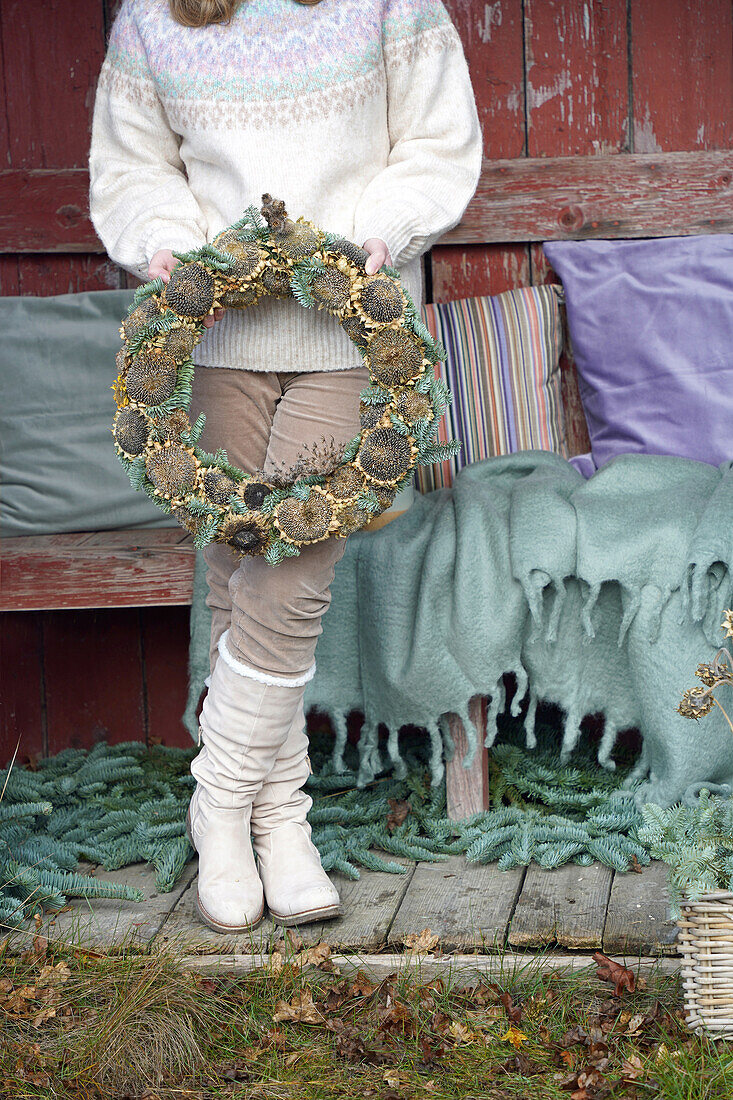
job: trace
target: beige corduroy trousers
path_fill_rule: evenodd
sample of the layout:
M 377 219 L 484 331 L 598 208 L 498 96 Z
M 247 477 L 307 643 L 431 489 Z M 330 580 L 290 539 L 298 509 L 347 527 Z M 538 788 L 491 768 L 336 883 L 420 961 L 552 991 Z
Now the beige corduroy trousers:
M 307 372 L 269 372 L 196 365 L 190 414 L 193 422 L 202 410 L 207 418 L 199 445 L 210 452 L 224 447 L 230 461 L 247 473 L 287 468 L 303 455 L 312 457 L 314 447 L 345 444 L 360 432 L 359 393 L 369 384 L 368 368 Z M 329 605 L 335 566 L 345 551 L 346 539 L 331 536 L 325 541 L 304 546 L 297 557 L 288 558 L 273 568 L 260 555 L 241 558 L 224 543 L 211 543 L 204 551 L 208 591 L 206 601 L 212 612 L 210 663 L 213 672 L 220 636 L 228 629 L 227 648 L 237 660 L 260 673 L 299 677 L 311 670 L 322 617 Z

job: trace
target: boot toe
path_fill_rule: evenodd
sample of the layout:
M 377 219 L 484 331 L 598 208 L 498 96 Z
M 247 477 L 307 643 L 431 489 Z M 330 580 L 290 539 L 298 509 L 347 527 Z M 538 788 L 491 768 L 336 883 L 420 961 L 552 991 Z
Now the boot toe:
M 340 898 L 337 890 L 329 883 L 329 887 L 313 885 L 299 889 L 294 889 L 286 895 L 277 896 L 268 902 L 271 915 L 274 919 L 303 923 L 338 915 L 340 911 Z
M 233 894 L 229 891 L 213 889 L 203 891 L 199 890 L 197 896 L 199 913 L 209 926 L 219 931 L 229 932 L 246 931 L 259 923 L 264 915 L 264 895 L 251 892 L 244 894 Z

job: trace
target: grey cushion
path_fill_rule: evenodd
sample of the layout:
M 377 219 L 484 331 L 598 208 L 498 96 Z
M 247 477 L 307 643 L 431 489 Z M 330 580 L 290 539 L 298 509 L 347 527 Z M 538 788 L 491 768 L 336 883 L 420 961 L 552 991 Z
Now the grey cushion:
M 176 527 L 176 521 L 155 506 L 145 493 L 133 489 L 115 453 L 110 429 L 116 408 L 111 387 L 116 376 L 115 355 L 120 346 L 119 327 L 132 299 L 132 290 L 112 290 L 45 297 L 11 296 L 0 298 L 0 535 L 9 536 L 136 527 Z

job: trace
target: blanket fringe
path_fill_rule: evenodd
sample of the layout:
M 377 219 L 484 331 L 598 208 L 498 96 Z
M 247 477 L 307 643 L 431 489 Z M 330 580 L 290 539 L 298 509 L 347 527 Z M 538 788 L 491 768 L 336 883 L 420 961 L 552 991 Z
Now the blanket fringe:
M 382 761 L 378 741 L 379 723 L 375 721 L 365 722 L 361 731 L 358 743 L 359 770 L 357 777 L 357 787 L 362 787 L 371 782 L 382 769 Z
M 528 690 L 528 674 L 524 666 L 519 665 L 510 670 L 516 678 L 516 690 L 510 708 L 510 713 L 512 717 L 519 717 L 521 713 L 523 702 Z
M 389 732 L 387 748 L 390 759 L 393 765 L 395 778 L 400 780 L 405 778 L 407 771 L 407 767 L 400 753 L 399 744 L 399 731 L 401 727 L 393 727 Z
M 496 738 L 498 731 L 498 715 L 505 709 L 506 692 L 502 676 L 497 683 L 494 692 L 490 697 L 487 709 L 486 722 L 486 733 L 484 741 L 484 746 L 488 748 L 492 746 Z
M 581 723 L 583 716 L 582 712 L 574 708 L 566 713 L 563 724 L 563 736 L 560 753 L 560 760 L 562 764 L 566 764 L 573 750 L 578 743 L 581 733 Z
M 542 629 L 544 612 L 543 607 L 545 589 L 552 581 L 551 575 L 542 569 L 536 569 L 524 580 L 523 587 L 533 625 L 532 638 L 538 637 Z
M 347 740 L 347 723 L 346 714 L 342 712 L 333 710 L 329 710 L 328 716 L 331 722 L 335 732 L 335 737 L 332 752 L 332 765 L 335 773 L 342 774 L 348 770 L 344 760 L 344 756 Z
M 463 757 L 462 764 L 463 768 L 469 768 L 475 759 L 478 748 L 478 730 L 473 720 L 470 715 L 468 704 L 465 705 L 453 712 L 462 722 L 468 744 L 467 750 Z M 447 728 L 447 732 L 454 749 L 455 747 L 449 728 L 449 723 L 446 718 L 444 725 L 439 718 L 440 728 L 444 735 L 443 738 L 445 744 L 445 737 L 444 728 Z
M 611 754 L 614 749 L 619 730 L 618 725 L 611 721 L 606 715 L 603 734 L 599 744 L 597 756 L 598 762 L 601 766 L 610 770 L 616 770 L 616 762 L 611 759 Z
M 560 618 L 566 595 L 566 587 L 563 578 L 556 578 L 554 585 L 554 591 L 553 602 L 545 637 L 547 642 L 552 643 L 557 642 L 557 635 Z
M 525 744 L 527 748 L 535 748 L 537 743 L 536 736 L 536 715 L 538 703 L 538 698 L 534 689 L 530 687 L 529 698 L 529 704 L 524 724 L 525 728 Z
M 621 589 L 622 595 L 622 603 L 624 606 L 623 615 L 619 630 L 618 641 L 619 649 L 623 644 L 629 629 L 639 610 L 641 605 L 642 591 L 640 586 L 625 586 Z
M 589 586 L 589 593 L 585 600 L 581 609 L 581 621 L 586 635 L 590 638 L 595 638 L 595 630 L 592 623 L 592 613 L 599 598 L 601 584 L 597 582 Z

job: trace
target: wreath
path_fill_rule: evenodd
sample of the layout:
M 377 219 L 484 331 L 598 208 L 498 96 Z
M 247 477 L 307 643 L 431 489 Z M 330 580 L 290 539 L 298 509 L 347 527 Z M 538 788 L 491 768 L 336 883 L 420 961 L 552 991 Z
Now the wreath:
M 356 531 L 387 508 L 416 465 L 445 460 L 456 453 L 460 443 L 437 441 L 438 421 L 451 397 L 446 385 L 434 375 L 434 364 L 447 355 L 422 322 L 395 269 L 386 266 L 373 275 L 366 275 L 367 252 L 352 242 L 321 230 L 303 217 L 291 221 L 282 202 L 265 193 L 261 210 L 251 205 L 240 220 L 221 232 L 211 243 L 186 253 L 173 253 L 179 261 L 166 284 L 159 277 L 139 287 L 120 331 L 124 343 L 117 356 L 118 375 L 112 387 L 117 407 L 112 428 L 116 452 L 135 490 L 141 490 L 192 534 L 197 549 L 215 540 L 226 543 L 241 556 L 261 554 L 273 566 L 299 553 L 302 546 Z M 360 394 L 360 435 L 325 459 L 304 459 L 284 474 L 246 473 L 229 462 L 224 448 L 210 454 L 197 445 L 206 420 L 203 412 L 192 425 L 188 413 L 194 369 L 191 352 L 206 330 L 202 320 L 216 308 L 248 308 L 264 296 L 293 297 L 304 307 L 323 309 L 335 316 L 361 352 L 370 372 L 370 385 Z

